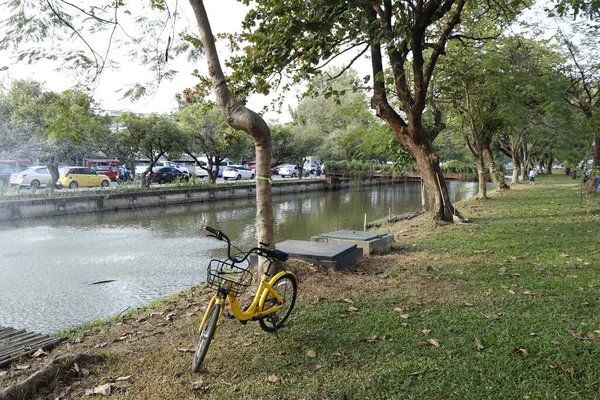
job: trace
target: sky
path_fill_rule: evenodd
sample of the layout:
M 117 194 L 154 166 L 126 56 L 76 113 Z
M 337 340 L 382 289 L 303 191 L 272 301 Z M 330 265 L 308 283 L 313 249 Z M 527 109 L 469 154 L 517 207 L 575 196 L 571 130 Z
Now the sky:
M 194 65 L 180 60 L 172 61 L 170 66 L 181 71 L 173 81 L 164 81 L 155 93 L 133 104 L 116 91 L 140 80 L 142 76 L 151 76 L 148 68 L 137 64 L 124 63 L 118 71 L 105 71 L 93 94 L 95 100 L 100 103 L 102 109 L 114 111 L 127 111 L 137 113 L 168 113 L 176 109 L 177 104 L 174 98 L 175 94 L 196 83 L 197 79 L 191 76 L 191 71 L 195 68 L 206 72 L 206 61 L 202 58 Z M 54 69 L 59 65 L 44 61 L 33 65 L 16 63 L 12 54 L 0 52 L 0 82 L 6 83 L 12 79 L 31 79 L 45 82 L 47 89 L 59 92 L 67 89 L 74 84 L 74 77 L 65 72 L 58 72 Z M 211 24 L 213 33 L 232 32 L 241 32 L 241 23 L 247 10 L 246 6 L 235 0 L 207 0 L 205 3 Z M 285 122 L 289 120 L 288 106 L 296 107 L 296 92 L 292 91 L 288 95 L 281 114 L 270 112 L 265 115 L 267 120 Z M 187 0 L 180 0 L 179 3 L 185 15 L 181 24 L 187 23 L 197 33 L 195 18 Z M 254 95 L 249 100 L 248 107 L 255 111 L 261 111 L 263 107 L 270 104 L 271 99 L 261 95 Z M 358 67 L 361 76 L 369 72 L 369 63 L 363 61 L 363 65 Z M 534 19 L 544 18 L 541 13 L 529 15 Z M 219 47 L 223 64 L 225 48 Z M 136 7 L 137 0 L 129 0 L 131 7 Z M 113 56 L 119 54 L 114 49 Z
M 134 103 L 122 97 L 117 91 L 132 82 L 138 81 L 140 76 L 151 76 L 146 67 L 130 63 L 125 64 L 117 71 L 105 71 L 101 77 L 100 83 L 95 90 L 93 96 L 102 109 L 114 111 L 126 111 L 138 113 L 167 113 L 174 110 L 177 105 L 174 96 L 185 88 L 193 86 L 198 80 L 191 76 L 191 72 L 195 67 L 201 71 L 206 70 L 206 62 L 202 57 L 195 65 L 178 60 L 174 63 L 175 69 L 179 70 L 177 77 L 172 81 L 163 81 L 157 92 Z M 0 80 L 6 83 L 13 79 L 31 79 L 44 82 L 47 89 L 59 92 L 67 89 L 73 85 L 74 81 L 73 77 L 66 72 L 54 71 L 58 64 L 47 61 L 38 62 L 34 65 L 28 65 L 23 62 L 18 63 L 13 59 L 13 55 L 6 52 L 0 52 L 0 69 L 5 66 L 9 67 L 0 73 Z M 247 7 L 235 0 L 209 0 L 205 2 L 213 33 L 241 31 L 241 22 L 245 15 Z M 182 22 L 191 24 L 193 31 L 197 32 L 194 15 L 188 2 L 184 0 L 179 2 L 186 16 Z M 269 104 L 270 100 L 260 95 L 255 95 L 249 100 L 248 107 L 259 112 L 264 106 Z M 283 115 L 272 112 L 267 113 L 266 118 L 272 120 L 279 120 L 283 122 L 290 118 L 285 111 Z M 294 103 L 294 99 L 290 95 L 290 102 Z

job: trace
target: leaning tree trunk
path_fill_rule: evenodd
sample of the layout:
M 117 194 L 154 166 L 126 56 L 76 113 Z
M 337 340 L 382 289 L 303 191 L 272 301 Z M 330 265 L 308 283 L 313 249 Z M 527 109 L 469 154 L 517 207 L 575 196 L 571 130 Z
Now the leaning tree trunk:
M 190 0 L 197 21 L 207 60 L 209 73 L 214 91 L 224 119 L 232 128 L 244 131 L 252 136 L 255 145 L 256 161 L 257 238 L 259 243 L 267 243 L 270 248 L 274 248 L 273 218 L 271 191 L 271 135 L 269 127 L 258 114 L 238 103 L 230 92 L 222 70 L 216 49 L 214 39 L 206 11 L 202 0 Z M 260 256 L 257 277 L 262 276 L 266 263 Z
M 396 134 L 397 140 L 407 148 L 415 157 L 418 169 L 421 173 L 424 186 L 427 194 L 429 206 L 435 220 L 453 221 L 455 216 L 462 217 L 451 203 L 444 176 L 439 165 L 439 157 L 430 146 L 415 143 L 411 138 L 406 135 L 401 136 Z
M 498 192 L 510 189 L 510 188 L 506 182 L 503 171 L 499 171 L 497 167 L 490 148 L 486 140 L 483 144 L 483 152 L 490 172 L 491 178 L 495 185 L 497 193 Z

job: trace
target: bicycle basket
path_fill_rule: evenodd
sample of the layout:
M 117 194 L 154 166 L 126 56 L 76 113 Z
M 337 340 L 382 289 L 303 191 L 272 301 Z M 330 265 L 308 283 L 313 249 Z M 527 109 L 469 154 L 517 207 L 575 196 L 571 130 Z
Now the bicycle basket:
M 207 271 L 207 285 L 219 290 L 224 284 L 228 284 L 238 295 L 243 293 L 252 282 L 252 272 L 248 269 L 251 267 L 247 264 L 241 265 L 237 265 L 229 260 L 220 260 L 214 259 L 210 261 Z

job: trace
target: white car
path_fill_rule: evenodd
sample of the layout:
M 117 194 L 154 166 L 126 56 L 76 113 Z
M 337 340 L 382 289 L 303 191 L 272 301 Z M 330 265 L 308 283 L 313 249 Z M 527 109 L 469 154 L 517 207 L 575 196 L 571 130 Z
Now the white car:
M 29 187 L 35 189 L 40 187 L 45 186 L 50 182 L 51 176 L 46 166 L 33 166 L 27 168 L 23 171 L 12 173 L 9 180 L 9 184 L 14 186 L 25 187 Z
M 223 176 L 224 180 L 233 179 L 237 180 L 246 179 L 254 179 L 256 174 L 246 166 L 240 165 L 229 165 L 224 168 L 223 172 Z
M 290 177 L 294 178 L 298 177 L 300 173 L 298 167 L 295 165 L 288 164 L 284 164 L 284 165 L 279 166 L 279 170 L 278 172 L 281 177 Z M 308 177 L 310 173 L 308 171 L 304 171 L 304 177 Z

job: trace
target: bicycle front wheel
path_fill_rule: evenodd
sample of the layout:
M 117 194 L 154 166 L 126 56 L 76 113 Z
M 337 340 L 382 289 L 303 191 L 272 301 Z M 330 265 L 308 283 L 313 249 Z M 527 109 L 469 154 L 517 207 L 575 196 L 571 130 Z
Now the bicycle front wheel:
M 294 306 L 297 292 L 297 278 L 291 273 L 286 273 L 281 276 L 273 283 L 273 287 L 281 297 L 283 300 L 283 307 L 277 311 L 270 314 L 258 321 L 262 329 L 268 332 L 272 332 L 280 329 L 288 318 Z M 269 294 L 266 298 L 264 303 L 263 310 L 267 310 L 271 307 L 279 305 L 279 302 Z
M 209 311 L 207 309 L 207 317 L 204 325 L 200 333 L 200 336 L 195 351 L 192 363 L 192 372 L 198 372 L 207 353 L 211 341 L 214 335 L 218 321 L 222 305 L 215 303 L 214 302 Z

